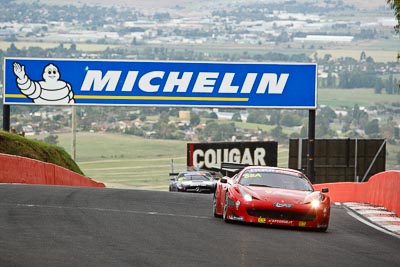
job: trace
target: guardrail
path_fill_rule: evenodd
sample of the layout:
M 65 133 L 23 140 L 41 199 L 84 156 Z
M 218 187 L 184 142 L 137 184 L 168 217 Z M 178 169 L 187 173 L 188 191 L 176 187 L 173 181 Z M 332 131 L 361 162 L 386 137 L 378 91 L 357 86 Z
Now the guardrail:
M 366 182 L 356 183 L 358 182 L 342 182 L 336 183 L 314 184 L 315 190 L 320 190 L 325 187 L 329 188 L 329 195 L 332 202 L 351 202 L 368 203 L 373 205 L 382 206 L 388 210 L 394 212 L 398 216 L 400 216 L 400 171 L 386 171 L 374 175 Z
M 0 154 L 0 183 L 11 183 L 34 184 L 60 185 L 75 186 L 100 187 L 105 187 L 104 183 L 97 182 L 87 177 L 74 172 L 59 166 L 52 164 L 36 160 L 18 156 L 5 154 Z

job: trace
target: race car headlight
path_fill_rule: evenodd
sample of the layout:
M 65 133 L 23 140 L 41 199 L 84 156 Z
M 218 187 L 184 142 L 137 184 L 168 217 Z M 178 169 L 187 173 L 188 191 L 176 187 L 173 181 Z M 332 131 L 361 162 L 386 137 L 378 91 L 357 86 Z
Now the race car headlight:
M 311 202 L 311 206 L 314 208 L 318 208 L 320 206 L 321 202 L 319 199 L 313 199 Z
M 306 199 L 304 204 L 311 205 L 311 207 L 315 209 L 320 208 L 321 205 L 323 201 L 323 195 L 320 193 L 313 193 L 313 194 L 308 196 Z
M 253 199 L 254 198 L 241 187 L 239 187 L 239 190 L 241 194 L 242 195 L 244 200 L 247 201 L 252 201 Z
M 252 196 L 251 195 L 246 193 L 246 194 L 243 195 L 244 200 L 247 201 L 252 201 Z

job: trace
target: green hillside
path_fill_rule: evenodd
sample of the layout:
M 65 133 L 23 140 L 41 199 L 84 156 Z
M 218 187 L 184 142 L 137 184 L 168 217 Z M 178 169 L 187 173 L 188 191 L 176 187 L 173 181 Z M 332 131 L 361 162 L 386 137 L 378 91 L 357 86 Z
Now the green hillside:
M 65 168 L 73 171 L 80 174 L 84 174 L 79 167 L 72 159 L 70 156 L 63 148 L 46 143 L 41 141 L 33 140 L 23 137 L 17 134 L 0 131 L 0 153 L 7 154 L 16 155 L 54 164 Z
M 76 139 L 76 148 L 77 162 L 86 175 L 97 181 L 105 183 L 107 187 L 112 188 L 141 189 L 162 190 L 164 191 L 168 190 L 169 180 L 169 173 L 172 171 L 180 171 L 186 169 L 186 149 L 187 141 L 151 139 L 129 135 L 97 132 L 93 133 L 85 132 L 78 132 Z M 59 145 L 65 148 L 71 155 L 72 133 L 66 133 L 64 134 L 58 134 Z M 288 148 L 280 146 L 278 154 L 278 166 L 287 166 Z
M 112 188 L 141 189 L 164 190 L 168 190 L 169 180 L 169 173 L 172 169 L 172 161 L 174 171 L 184 170 L 186 167 L 186 141 L 147 139 L 140 137 L 129 135 L 106 133 L 100 133 L 78 132 L 76 138 L 76 150 L 77 162 L 86 175 L 97 181 L 105 183 L 107 187 Z M 66 152 L 71 152 L 72 136 L 69 132 L 65 134 L 58 134 L 59 145 L 65 148 Z

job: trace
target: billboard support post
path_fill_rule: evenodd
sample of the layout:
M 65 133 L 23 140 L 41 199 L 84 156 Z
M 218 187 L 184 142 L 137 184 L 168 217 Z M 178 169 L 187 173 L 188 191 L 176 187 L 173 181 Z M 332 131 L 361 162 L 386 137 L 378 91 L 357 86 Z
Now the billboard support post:
M 315 181 L 314 159 L 315 149 L 315 119 L 316 113 L 315 109 L 311 109 L 309 110 L 308 141 L 307 164 L 307 175 L 311 182 L 314 183 Z
M 8 132 L 9 130 L 10 132 L 10 105 L 3 105 L 3 130 Z
M 76 130 L 77 126 L 76 115 L 76 107 L 74 106 L 72 106 L 71 124 L 72 136 L 72 157 L 75 162 L 76 159 Z

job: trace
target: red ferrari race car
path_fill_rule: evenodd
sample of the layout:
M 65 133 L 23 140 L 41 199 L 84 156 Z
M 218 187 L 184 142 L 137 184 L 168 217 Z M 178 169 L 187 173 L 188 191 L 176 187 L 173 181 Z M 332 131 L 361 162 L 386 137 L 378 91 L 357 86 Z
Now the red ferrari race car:
M 324 232 L 328 228 L 330 216 L 330 197 L 326 194 L 328 191 L 327 187 L 320 191 L 315 191 L 308 178 L 301 172 L 292 169 L 260 166 L 249 166 L 244 168 L 231 178 L 225 177 L 218 182 L 213 201 L 213 212 L 215 217 L 222 217 L 227 222 L 232 221 L 236 221 L 274 225 L 309 228 Z

